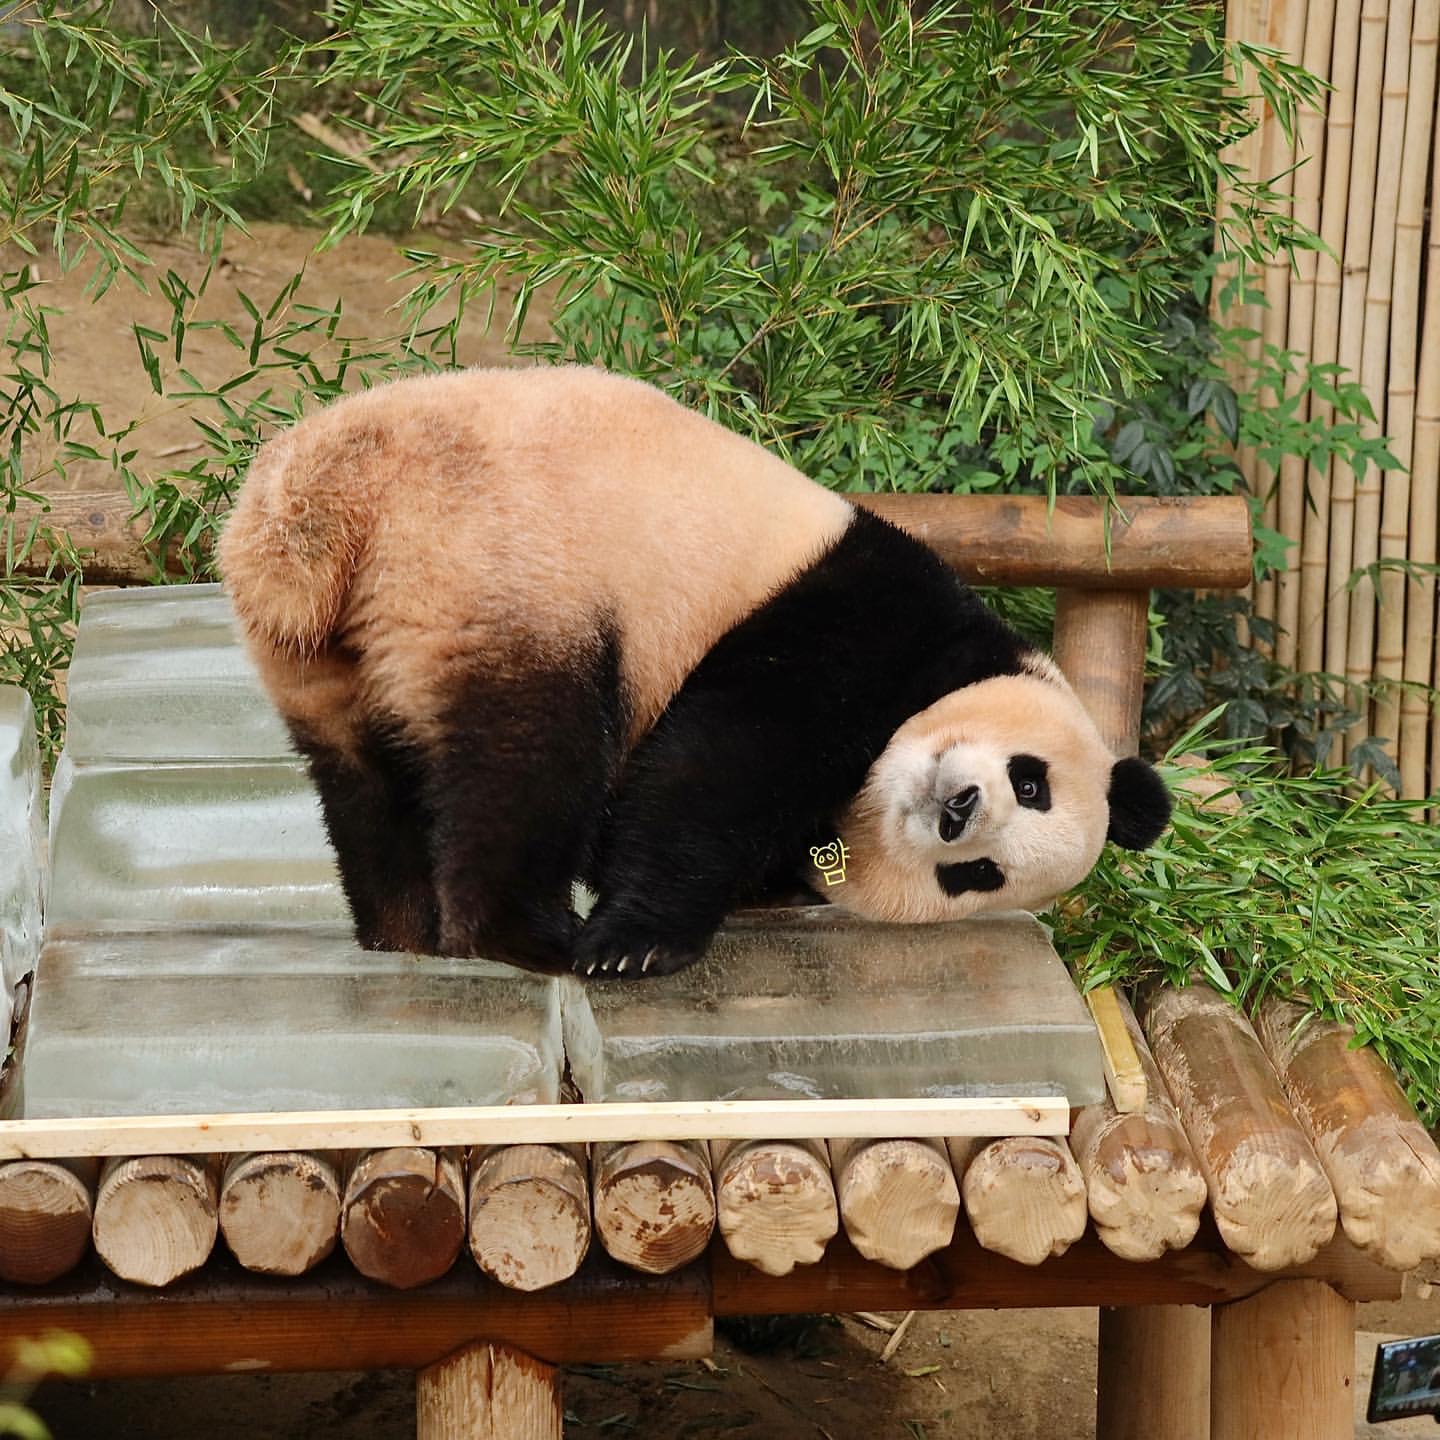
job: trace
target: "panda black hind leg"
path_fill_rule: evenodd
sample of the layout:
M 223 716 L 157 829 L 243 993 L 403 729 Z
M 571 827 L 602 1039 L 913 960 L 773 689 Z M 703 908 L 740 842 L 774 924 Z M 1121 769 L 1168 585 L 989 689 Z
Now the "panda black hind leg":
M 432 817 L 430 852 L 440 914 L 439 949 L 444 954 L 486 956 L 545 971 L 568 969 L 577 922 L 571 907 L 572 882 L 590 869 L 600 820 L 615 772 L 624 719 L 616 644 L 603 633 L 558 653 L 538 644 L 477 668 L 456 684 L 427 756 L 426 805 Z

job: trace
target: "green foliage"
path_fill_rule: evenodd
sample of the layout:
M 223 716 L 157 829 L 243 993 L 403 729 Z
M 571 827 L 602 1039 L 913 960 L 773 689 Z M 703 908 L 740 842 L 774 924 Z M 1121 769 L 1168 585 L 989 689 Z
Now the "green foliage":
M 90 1366 L 93 1354 L 89 1342 L 82 1336 L 60 1331 L 47 1331 L 39 1339 L 23 1338 L 16 1342 L 11 1367 L 0 1386 L 0 1436 L 13 1436 L 23 1440 L 51 1440 L 51 1431 L 24 1402 L 24 1397 L 42 1380 L 49 1376 L 73 1379 L 85 1376 Z
M 1289 773 L 1283 756 L 1264 747 L 1198 746 L 1194 731 L 1179 739 L 1165 768 L 1178 800 L 1172 827 L 1153 849 L 1135 856 L 1109 849 L 1078 894 L 1061 907 L 1057 939 L 1088 985 L 1153 976 L 1183 984 L 1194 973 L 1249 1005 L 1271 990 L 1302 999 L 1322 1013 L 1347 1022 L 1395 1067 L 1422 1114 L 1440 1120 L 1440 834 L 1414 802 L 1386 800 L 1374 789 L 1358 794 L 1348 773 L 1322 769 L 1303 776 Z M 1178 787 L 1198 776 L 1218 781 L 1220 794 L 1243 801 L 1233 814 Z M 1214 752 L 1205 768 L 1174 758 L 1203 747 Z

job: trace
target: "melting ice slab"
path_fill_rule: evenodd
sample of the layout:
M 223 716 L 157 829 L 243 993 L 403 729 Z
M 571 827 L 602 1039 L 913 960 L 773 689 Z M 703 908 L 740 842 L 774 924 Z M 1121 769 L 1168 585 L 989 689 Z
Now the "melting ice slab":
M 629 982 L 566 982 L 565 1037 L 574 1079 L 588 1100 L 694 1100 L 772 1097 L 851 1098 L 1064 1094 L 1073 1106 L 1097 1102 L 1105 1089 L 1099 1043 L 1087 1010 L 1040 923 L 1021 913 L 938 925 L 881 925 L 845 918 L 826 906 L 737 916 L 723 928 L 703 961 L 673 977 Z
M 44 832 L 40 760 L 31 701 L 19 687 L 0 686 L 0 978 L 3 982 L 0 1010 L 4 1038 L 8 1041 L 10 1009 L 15 983 L 33 968 L 41 941 Z
M 363 951 L 338 927 L 305 926 L 256 932 L 240 928 L 140 929 L 102 937 L 53 931 L 44 949 L 29 1016 L 21 1096 L 22 1115 L 36 1117 L 544 1103 L 557 1100 L 563 1063 L 558 982 L 483 960 L 452 960 Z

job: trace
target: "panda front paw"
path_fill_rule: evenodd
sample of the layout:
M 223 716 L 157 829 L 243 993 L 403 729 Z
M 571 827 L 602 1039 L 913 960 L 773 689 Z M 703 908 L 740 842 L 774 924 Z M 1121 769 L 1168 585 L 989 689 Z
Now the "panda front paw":
M 576 974 L 593 979 L 644 979 L 676 973 L 697 961 L 705 949 L 704 943 L 657 939 L 639 923 L 623 924 L 597 912 L 582 929 L 575 946 L 572 969 Z

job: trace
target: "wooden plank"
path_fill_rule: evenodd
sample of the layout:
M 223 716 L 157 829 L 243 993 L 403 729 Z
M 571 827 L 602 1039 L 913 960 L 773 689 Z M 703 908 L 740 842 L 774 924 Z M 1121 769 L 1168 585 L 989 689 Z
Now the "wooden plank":
M 1088 991 L 1084 998 L 1095 1022 L 1102 1049 L 1102 1058 L 1107 1084 L 1115 1110 L 1122 1114 L 1139 1114 L 1146 1108 L 1148 1086 L 1146 1076 L 1113 987 L 1105 986 Z
M 95 1350 L 86 1378 L 327 1370 L 421 1369 L 478 1340 L 509 1344 L 553 1364 L 693 1358 L 710 1352 L 712 1337 L 706 1276 L 698 1266 L 668 1277 L 644 1277 L 593 1251 L 577 1277 L 536 1294 L 511 1291 L 464 1264 L 430 1286 L 408 1291 L 390 1289 L 361 1277 L 337 1254 L 301 1279 L 249 1276 L 230 1257 L 217 1255 L 201 1273 L 174 1283 L 161 1297 L 117 1281 L 92 1259 L 69 1280 L 35 1290 L 0 1289 L 0 1356 L 7 1364 L 15 1346 L 49 1329 L 83 1335 Z
M 1308 1263 L 1269 1275 L 1257 1271 L 1227 1250 L 1208 1220 L 1191 1246 L 1145 1262 L 1120 1261 L 1089 1231 L 1063 1255 L 1034 1267 L 983 1249 L 967 1226 L 959 1226 L 950 1245 L 907 1271 L 897 1271 L 862 1259 L 842 1233 L 831 1242 L 821 1263 L 778 1277 L 766 1276 L 734 1260 L 720 1247 L 711 1247 L 710 1263 L 715 1315 L 1003 1308 L 1152 1305 L 1214 1305 L 1251 1295 L 1278 1277 L 1321 1278 L 1355 1300 L 1396 1299 L 1401 1294 L 1402 1278 L 1373 1262 L 1343 1237 L 1337 1237 Z
M 741 1140 L 761 1133 L 772 1139 L 881 1138 L 897 1134 L 939 1138 L 974 1134 L 1063 1135 L 1069 1131 L 1069 1105 L 1063 1096 L 1023 1097 L 620 1103 L 216 1114 L 180 1116 L 128 1116 L 0 1121 L 0 1159 L 227 1153 L 254 1150 L 315 1150 L 523 1143 L 553 1144 L 648 1140 Z
M 1111 518 L 1109 560 L 1107 569 L 1105 508 L 1100 501 L 1086 497 L 1060 497 L 1052 510 L 1042 496 L 858 495 L 849 498 L 917 535 L 969 578 L 984 584 L 1062 584 L 1079 587 L 1232 589 L 1244 586 L 1250 575 L 1249 515 L 1242 497 L 1123 498 Z M 18 507 L 14 529 L 21 535 L 36 517 L 49 528 L 68 533 L 77 547 L 90 553 L 83 570 L 87 584 L 147 584 L 157 571 L 156 557 L 141 544 L 145 524 L 131 519 L 132 503 L 122 491 L 93 491 L 52 496 L 47 513 L 24 501 Z M 18 568 L 24 574 L 42 572 L 52 557 L 40 546 Z M 165 566 L 172 577 L 180 572 L 172 557 Z

